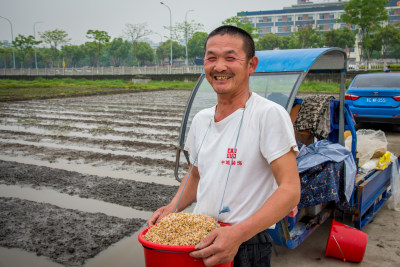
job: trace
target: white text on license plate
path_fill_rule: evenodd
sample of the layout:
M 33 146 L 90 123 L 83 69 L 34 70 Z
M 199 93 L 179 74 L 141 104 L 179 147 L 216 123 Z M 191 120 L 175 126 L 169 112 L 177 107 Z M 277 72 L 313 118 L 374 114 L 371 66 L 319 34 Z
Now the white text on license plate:
M 386 99 L 384 98 L 368 98 L 367 97 L 366 102 L 371 103 L 385 103 L 386 101 Z

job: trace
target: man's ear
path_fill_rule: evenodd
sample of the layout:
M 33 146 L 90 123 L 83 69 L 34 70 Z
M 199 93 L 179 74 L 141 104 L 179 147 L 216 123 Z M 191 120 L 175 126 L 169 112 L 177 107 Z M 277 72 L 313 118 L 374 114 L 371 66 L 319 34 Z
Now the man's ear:
M 249 74 L 253 74 L 255 71 L 257 67 L 259 61 L 258 57 L 255 56 L 251 58 L 248 63 L 249 70 Z

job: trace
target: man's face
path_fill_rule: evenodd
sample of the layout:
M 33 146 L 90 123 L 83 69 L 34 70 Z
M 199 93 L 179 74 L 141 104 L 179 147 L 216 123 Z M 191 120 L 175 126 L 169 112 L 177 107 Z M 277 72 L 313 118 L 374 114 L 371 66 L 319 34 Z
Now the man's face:
M 224 35 L 217 35 L 210 38 L 207 42 L 204 60 L 203 59 L 205 73 L 207 80 L 218 94 L 234 94 L 242 90 L 248 88 L 249 75 L 254 72 L 258 62 L 256 56 L 249 60 L 247 60 L 245 51 L 243 49 L 243 40 L 238 37 L 226 34 Z

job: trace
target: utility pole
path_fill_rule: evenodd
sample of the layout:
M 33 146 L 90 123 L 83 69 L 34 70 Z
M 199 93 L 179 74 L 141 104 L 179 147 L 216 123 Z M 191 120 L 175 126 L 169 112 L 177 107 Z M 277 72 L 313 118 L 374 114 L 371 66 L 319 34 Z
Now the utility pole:
M 33 28 L 34 38 L 36 42 L 36 32 L 35 28 L 36 24 L 41 23 L 43 23 L 43 21 L 38 21 L 33 24 Z M 34 47 L 35 62 L 35 66 L 36 70 L 38 68 L 37 65 L 37 59 L 36 48 L 36 44 Z
M 169 6 L 162 2 L 159 3 L 167 7 L 169 11 L 170 15 L 170 73 L 171 75 L 172 67 L 172 62 L 173 58 L 172 53 L 172 17 L 171 8 L 170 10 Z

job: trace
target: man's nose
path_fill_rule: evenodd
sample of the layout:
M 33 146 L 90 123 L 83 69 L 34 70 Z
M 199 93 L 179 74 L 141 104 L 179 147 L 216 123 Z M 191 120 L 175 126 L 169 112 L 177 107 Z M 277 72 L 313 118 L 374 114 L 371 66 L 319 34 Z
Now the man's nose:
M 225 60 L 221 59 L 217 59 L 214 66 L 214 70 L 220 72 L 226 70 L 226 67 Z

